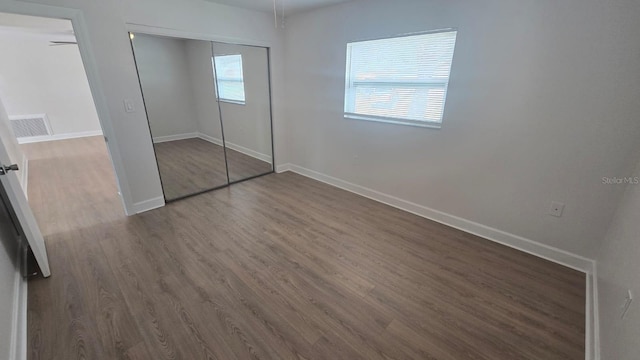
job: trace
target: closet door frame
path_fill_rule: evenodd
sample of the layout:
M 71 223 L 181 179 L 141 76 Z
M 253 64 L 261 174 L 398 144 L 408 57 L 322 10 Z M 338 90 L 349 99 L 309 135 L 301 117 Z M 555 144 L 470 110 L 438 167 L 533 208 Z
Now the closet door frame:
M 212 56 L 216 56 L 213 50 L 213 42 L 231 45 L 249 46 L 252 47 L 262 48 L 266 50 L 267 66 L 268 95 L 269 101 L 269 119 L 270 123 L 269 125 L 271 144 L 271 170 L 268 172 L 262 173 L 238 180 L 232 181 L 229 180 L 227 186 L 268 175 L 276 172 L 274 137 L 273 114 L 272 82 L 271 71 L 271 48 L 267 46 L 255 45 L 250 45 L 239 43 L 219 41 L 212 40 Z M 228 165 L 228 160 L 226 158 L 227 154 L 226 150 L 227 148 L 225 140 L 223 116 L 222 115 L 222 111 L 220 107 L 220 100 L 217 100 L 218 106 L 220 113 L 220 120 L 221 124 L 223 145 L 225 153 L 225 160 Z M 217 95 L 218 84 L 215 84 L 216 88 L 216 93 Z M 227 164 L 227 176 L 229 176 L 228 166 Z M 214 79 L 217 79 L 217 74 L 214 75 Z M 215 74 L 215 65 L 214 67 L 214 72 Z
M 213 191 L 225 188 L 235 184 L 272 174 L 276 172 L 276 165 L 274 133 L 273 114 L 272 78 L 271 55 L 271 44 L 267 42 L 251 39 L 238 38 L 215 35 L 147 25 L 132 23 L 125 23 L 128 35 L 131 33 L 136 33 L 194 40 L 201 40 L 220 43 L 265 48 L 267 53 L 267 67 L 268 85 L 270 130 L 271 142 L 271 171 L 231 182 L 230 180 L 224 185 L 175 198 L 167 200 L 163 190 L 163 194 L 165 198 L 165 203 L 169 203 Z M 159 168 L 156 152 L 154 150 L 154 157 L 158 173 L 162 180 Z M 224 131 L 222 129 L 223 147 L 225 150 L 225 163 L 227 162 L 226 151 L 226 147 L 224 139 Z M 152 136 L 145 104 L 145 111 L 149 128 L 149 136 L 152 142 Z M 131 55 L 135 64 L 136 61 L 133 46 Z M 137 66 L 136 67 L 136 73 L 140 82 Z M 223 129 L 222 118 L 220 118 L 221 128 Z M 140 84 L 140 91 L 142 94 L 142 84 Z M 214 57 L 213 49 L 210 56 Z M 220 109 L 219 101 L 218 108 Z

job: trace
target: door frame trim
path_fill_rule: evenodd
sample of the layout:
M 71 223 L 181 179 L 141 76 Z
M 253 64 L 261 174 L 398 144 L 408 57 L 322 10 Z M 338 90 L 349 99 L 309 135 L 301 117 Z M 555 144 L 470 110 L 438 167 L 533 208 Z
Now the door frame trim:
M 70 20 L 73 27 L 84 69 L 103 133 L 108 141 L 106 145 L 111 158 L 116 182 L 123 207 L 126 215 L 132 215 L 136 214 L 135 208 L 129 185 L 122 155 L 120 151 L 111 113 L 110 113 L 106 96 L 91 43 L 88 27 L 82 10 L 62 7 L 13 1 L 0 3 L 0 12 L 32 16 Z
M 212 34 L 187 31 L 171 28 L 128 22 L 125 25 L 128 32 L 133 32 L 134 34 L 137 32 L 149 35 L 155 35 L 186 39 L 210 41 L 217 42 L 260 47 L 266 48 L 270 48 L 274 45 L 270 42 L 245 38 L 241 38 L 222 36 Z

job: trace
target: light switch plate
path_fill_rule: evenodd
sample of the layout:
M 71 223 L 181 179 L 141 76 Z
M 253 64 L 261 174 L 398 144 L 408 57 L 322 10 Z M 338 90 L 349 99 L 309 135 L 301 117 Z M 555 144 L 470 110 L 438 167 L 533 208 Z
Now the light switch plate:
M 134 103 L 130 100 L 125 98 L 124 103 L 125 110 L 127 113 L 131 113 L 135 112 L 135 107 Z

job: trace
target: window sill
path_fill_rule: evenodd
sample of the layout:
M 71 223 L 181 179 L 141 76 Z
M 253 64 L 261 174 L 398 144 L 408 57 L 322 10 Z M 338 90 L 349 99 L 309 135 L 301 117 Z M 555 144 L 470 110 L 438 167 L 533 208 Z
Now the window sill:
M 225 99 L 219 99 L 218 102 L 233 104 L 238 105 L 246 105 L 246 102 L 244 101 L 229 100 Z
M 378 117 L 362 115 L 348 114 L 344 114 L 344 119 L 349 119 L 369 121 L 401 125 L 411 126 L 425 128 L 437 129 L 441 129 L 442 125 L 441 123 L 433 122 L 426 122 L 418 121 L 406 120 L 391 118 Z

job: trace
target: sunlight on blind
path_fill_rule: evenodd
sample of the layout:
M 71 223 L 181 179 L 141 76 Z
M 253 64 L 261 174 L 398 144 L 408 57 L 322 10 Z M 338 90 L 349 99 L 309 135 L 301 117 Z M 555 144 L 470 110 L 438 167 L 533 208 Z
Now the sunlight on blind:
M 236 55 L 214 56 L 215 63 L 216 81 L 219 99 L 224 100 L 243 103 L 245 102 L 245 96 L 243 75 L 242 62 L 242 55 Z
M 446 96 L 457 32 L 455 30 L 427 34 L 351 43 L 347 46 L 347 72 L 345 98 L 345 116 L 375 120 L 387 120 L 410 123 L 442 123 Z

